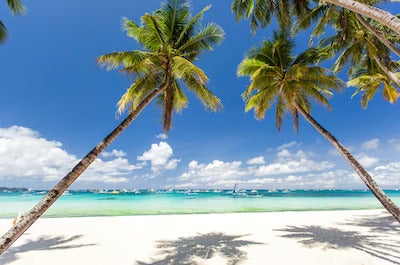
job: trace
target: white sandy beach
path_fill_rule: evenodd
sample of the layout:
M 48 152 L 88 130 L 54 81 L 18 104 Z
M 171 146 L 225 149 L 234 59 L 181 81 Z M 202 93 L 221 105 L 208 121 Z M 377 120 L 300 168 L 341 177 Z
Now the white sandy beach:
M 83 264 L 111 265 L 160 264 L 280 264 L 334 265 L 359 264 L 369 265 L 378 264 L 400 264 L 400 226 L 382 210 L 360 211 L 283 212 L 188 215 L 129 216 L 119 217 L 44 218 L 35 223 L 8 251 L 0 257 L 0 264 L 15 265 L 46 265 L 55 264 L 60 265 Z M 11 224 L 11 219 L 0 219 L 0 233 L 5 232 Z

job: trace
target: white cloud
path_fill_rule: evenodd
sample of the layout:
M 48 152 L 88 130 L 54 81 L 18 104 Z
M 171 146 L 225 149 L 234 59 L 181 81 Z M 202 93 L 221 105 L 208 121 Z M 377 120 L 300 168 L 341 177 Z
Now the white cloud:
M 53 141 L 40 137 L 39 133 L 29 128 L 16 126 L 6 128 L 0 128 L 0 179 L 10 179 L 23 178 L 27 180 L 53 181 L 58 180 L 65 176 L 80 160 L 75 156 L 62 149 L 62 144 L 57 141 Z M 104 161 L 99 158 L 85 171 L 79 179 L 81 181 L 98 181 L 102 182 L 119 181 L 124 181 L 124 176 L 128 175 L 134 170 L 141 166 L 130 165 L 128 160 L 119 157 L 112 160 Z M 120 155 L 122 151 L 116 151 Z
M 238 161 L 226 162 L 219 160 L 215 160 L 211 163 L 207 164 L 200 164 L 196 161 L 191 161 L 188 165 L 188 171 L 182 174 L 179 178 L 179 180 L 184 181 L 190 181 L 190 182 L 207 184 L 211 182 L 215 182 L 224 179 L 237 179 L 237 178 L 245 175 L 247 173 L 241 168 L 242 162 Z
M 166 140 L 168 138 L 167 134 L 163 133 L 161 134 L 159 134 L 155 136 L 157 139 Z
M 252 173 L 256 176 L 266 176 L 286 174 L 301 173 L 306 172 L 319 171 L 323 171 L 331 168 L 335 165 L 333 163 L 326 161 L 314 161 L 308 158 L 304 152 L 300 150 L 295 153 L 292 153 L 286 149 L 284 149 L 278 152 L 276 161 L 270 164 L 265 165 L 261 166 Z
M 364 150 L 374 150 L 378 149 L 380 141 L 379 139 L 375 138 L 373 139 L 372 139 L 368 141 L 363 143 L 361 146 Z
M 113 149 L 111 152 L 104 152 L 100 155 L 105 158 L 114 157 L 125 157 L 126 155 L 126 153 L 124 151 L 120 150 Z
M 276 182 L 276 179 L 274 178 L 253 178 L 255 179 L 248 180 L 247 183 L 252 184 L 265 184 L 272 183 Z
M 375 167 L 371 173 L 376 181 L 381 185 L 389 187 L 394 187 L 392 186 L 399 187 L 400 185 L 400 161 L 395 161 L 397 162 L 391 162 L 384 164 Z
M 137 158 L 140 161 L 150 161 L 151 167 L 152 172 L 159 172 L 162 170 L 167 169 L 172 170 L 170 169 L 175 169 L 180 161 L 180 159 L 171 159 L 172 155 L 173 155 L 173 151 L 171 147 L 168 143 L 162 141 L 158 144 L 152 144 L 149 150 L 145 151 L 142 155 Z
M 396 139 L 390 139 L 388 142 L 389 145 L 395 149 L 395 150 L 400 152 L 400 141 Z
M 252 165 L 254 165 L 265 164 L 265 160 L 263 156 L 258 156 L 260 157 L 255 157 L 251 159 L 250 158 L 247 162 L 247 164 Z
M 365 154 L 361 153 L 362 154 L 358 154 L 355 156 L 358 162 L 364 167 L 370 167 L 376 165 L 378 163 L 379 159 L 374 157 L 371 157 Z
M 277 146 L 277 150 L 287 149 L 293 147 L 297 145 L 296 141 L 291 141 L 293 142 L 286 143 L 278 147 Z

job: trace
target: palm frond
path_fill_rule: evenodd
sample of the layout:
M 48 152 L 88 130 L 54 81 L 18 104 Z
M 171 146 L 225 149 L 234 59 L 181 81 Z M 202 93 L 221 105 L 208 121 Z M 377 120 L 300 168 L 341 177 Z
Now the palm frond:
M 241 19 L 245 19 L 249 18 L 254 8 L 254 0 L 234 0 L 231 6 L 231 9 L 235 16 L 237 22 L 241 20 Z
M 149 32 L 150 34 L 151 39 L 145 39 L 145 40 L 144 44 L 148 44 L 145 46 L 159 48 L 162 45 L 166 43 L 166 34 L 162 29 L 162 25 L 160 25 L 158 19 L 157 21 L 157 16 L 152 15 L 148 14 L 144 14 L 146 15 L 142 16 L 143 29 L 145 32 Z M 154 48 L 152 49 L 155 50 Z
M 317 21 L 320 17 L 324 15 L 326 11 L 330 6 L 331 5 L 318 5 L 318 6 L 312 9 L 307 12 L 305 12 L 300 16 L 298 18 L 294 23 L 292 31 L 295 33 L 299 32 L 299 30 L 304 30 L 309 28 L 313 22 Z
M 157 16 L 159 16 L 161 21 L 162 21 L 161 26 L 163 27 L 163 31 L 166 37 L 166 41 L 172 46 L 176 43 L 179 36 L 182 31 L 186 25 L 191 16 L 190 11 L 190 3 L 186 0 L 168 0 L 163 4 L 161 9 L 157 11 Z
M 177 78 L 184 78 L 187 76 L 191 75 L 195 75 L 197 80 L 198 80 L 203 84 L 205 84 L 208 80 L 208 78 L 204 72 L 198 67 L 188 60 L 183 57 L 179 56 L 176 56 L 172 58 L 172 72 L 176 79 Z
M 237 75 L 240 76 L 246 76 L 244 75 L 252 76 L 256 70 L 257 70 L 265 64 L 264 62 L 253 58 L 246 58 L 240 63 L 237 69 Z
M 194 16 L 192 18 L 186 25 L 181 32 L 176 42 L 178 47 L 182 45 L 182 43 L 183 43 L 187 42 L 194 33 L 194 29 L 199 25 L 204 13 L 210 9 L 211 7 L 211 5 L 209 5 L 204 8 L 198 13 Z
M 278 96 L 276 108 L 275 114 L 276 124 L 276 128 L 280 131 L 283 124 L 284 116 L 285 118 L 286 111 L 288 107 L 284 99 L 282 94 L 279 94 Z
M 215 111 L 223 107 L 222 106 L 222 105 L 219 98 L 215 95 L 199 80 L 194 76 L 190 75 L 188 76 L 183 77 L 183 80 L 188 89 L 194 92 L 196 96 L 200 99 L 201 103 L 208 109 Z
M 7 0 L 7 3 L 9 8 L 12 12 L 14 14 L 23 14 L 27 11 L 26 10 L 22 2 L 22 0 Z
M 290 5 L 292 4 L 292 1 L 286 0 L 277 0 L 276 11 L 276 15 L 280 28 L 290 28 L 292 23 L 291 15 L 291 11 L 292 9 Z
M 102 67 L 106 67 L 107 71 L 120 68 L 121 67 L 130 67 L 141 62 L 146 59 L 147 59 L 154 54 L 151 53 L 142 51 L 133 50 L 135 51 L 116 52 L 99 56 L 97 59 L 97 63 Z
M 175 87 L 174 105 L 175 107 L 176 112 L 180 112 L 183 108 L 186 108 L 188 104 L 188 100 L 185 94 L 177 81 L 174 81 L 173 84 Z
M 141 37 L 140 36 L 140 35 L 143 31 L 144 30 L 133 21 L 125 17 L 123 17 L 121 21 L 122 21 L 122 26 L 123 30 L 127 32 L 127 36 L 128 36 L 140 42 Z
M 393 82 L 388 76 L 379 73 L 369 74 L 365 72 L 359 76 L 352 79 L 347 82 L 347 86 L 357 87 L 357 90 L 353 93 L 352 97 L 353 97 L 360 93 L 364 93 L 361 100 L 361 104 L 363 108 L 366 108 L 379 89 L 382 87 L 382 93 L 384 98 L 391 103 L 395 103 L 400 95 Z
M 322 59 L 322 61 L 327 59 L 331 57 L 331 54 L 326 50 L 319 48 L 309 48 L 294 59 L 293 64 L 293 65 L 298 64 L 318 64 Z
M 149 74 L 139 78 L 133 83 L 131 85 L 123 95 L 118 102 L 118 108 L 117 112 L 120 114 L 127 110 L 133 111 L 146 96 L 151 93 L 151 91 L 159 86 L 161 79 L 159 75 Z
M 198 32 L 196 36 L 193 37 L 180 47 L 179 50 L 185 53 L 189 52 L 196 51 L 200 52 L 208 50 L 213 50 L 213 46 L 220 44 L 224 38 L 224 32 L 221 27 L 215 24 L 209 24 L 203 29 Z
M 7 37 L 7 29 L 5 25 L 3 24 L 1 20 L 0 21 L 0 43 L 4 41 Z

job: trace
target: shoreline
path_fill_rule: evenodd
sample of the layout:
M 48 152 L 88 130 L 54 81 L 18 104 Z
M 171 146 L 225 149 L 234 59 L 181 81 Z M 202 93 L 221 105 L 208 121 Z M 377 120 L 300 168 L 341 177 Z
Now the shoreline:
M 386 209 L 383 207 L 378 207 L 376 208 L 370 208 L 362 209 L 354 208 L 322 209 L 304 209 L 294 210 L 290 209 L 278 210 L 244 211 L 226 212 L 193 212 L 171 213 L 161 213 L 139 214 L 113 215 L 114 214 L 96 215 L 59 215 L 55 216 L 43 214 L 40 218 L 43 219 L 69 218 L 88 218 L 92 217 L 96 218 L 109 217 L 124 217 L 147 216 L 169 216 L 174 215 L 178 216 L 191 215 L 219 215 L 228 214 L 265 213 L 269 213 L 292 212 L 323 212 L 360 211 L 381 211 L 386 214 Z M 7 216 L 3 217 L 0 216 L 0 220 L 4 220 L 9 219 L 11 220 L 15 218 Z
M 272 264 L 302 264 L 313 265 L 366 264 L 371 265 L 400 264 L 400 225 L 390 216 L 382 210 L 340 210 L 338 211 L 304 211 L 198 214 L 83 217 L 41 218 L 5 253 L 0 258 L 0 264 L 11 265 L 49 265 L 55 262 L 59 265 L 82 264 L 116 264 L 120 265 L 171 264 L 246 264 L 252 265 L 265 264 L 267 259 Z M 11 219 L 0 219 L 0 233 L 4 233 L 10 226 Z

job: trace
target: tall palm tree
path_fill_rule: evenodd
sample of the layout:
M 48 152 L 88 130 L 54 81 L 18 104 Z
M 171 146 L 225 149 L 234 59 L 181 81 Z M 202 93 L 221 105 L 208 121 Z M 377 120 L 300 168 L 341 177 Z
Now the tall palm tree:
M 295 129 L 298 130 L 298 114 L 300 114 L 323 136 L 334 146 L 345 159 L 355 170 L 363 181 L 387 210 L 400 222 L 400 210 L 383 191 L 368 173 L 339 141 L 329 132 L 318 123 L 311 115 L 311 104 L 313 100 L 318 102 L 330 108 L 326 96 L 331 94 L 330 89 L 336 90 L 341 88 L 342 82 L 334 76 L 329 74 L 327 69 L 313 65 L 320 57 L 318 53 L 315 49 L 309 49 L 295 58 L 291 54 L 293 43 L 287 36 L 287 34 L 282 33 L 280 34 L 274 34 L 274 41 L 264 41 L 260 47 L 253 48 L 250 52 L 248 57 L 242 61 L 238 68 L 238 76 L 249 76 L 251 81 L 249 85 L 243 94 L 246 104 L 246 111 L 254 109 L 256 118 L 261 119 L 265 117 L 265 112 L 269 109 L 276 103 L 275 118 L 276 116 L 276 125 L 279 131 L 282 125 L 284 116 L 286 112 L 290 112 L 293 117 L 294 125 Z
M 23 4 L 22 5 L 22 0 L 7 0 L 7 3 L 10 10 L 13 14 L 24 14 L 25 12 L 25 8 Z M 0 43 L 4 41 L 7 37 L 7 29 L 3 22 L 0 19 Z
M 99 64 L 107 65 L 110 69 L 121 67 L 122 71 L 133 75 L 134 81 L 119 101 L 120 111 L 129 108 L 129 115 L 106 137 L 92 150 L 33 208 L 26 214 L 26 218 L 1 237 L 0 242 L 0 255 L 49 208 L 110 143 L 127 127 L 153 99 L 158 97 L 158 101 L 163 105 L 164 113 L 164 130 L 168 131 L 171 127 L 172 115 L 174 110 L 179 110 L 187 104 L 187 99 L 181 88 L 183 84 L 190 90 L 194 92 L 205 106 L 213 110 L 221 106 L 220 100 L 206 87 L 207 77 L 204 72 L 193 63 L 203 51 L 210 50 L 223 40 L 223 30 L 215 24 L 209 24 L 203 28 L 199 27 L 203 13 L 210 8 L 205 8 L 192 18 L 190 11 L 190 4 L 185 0 L 167 0 L 160 9 L 150 14 L 146 13 L 141 19 L 141 26 L 124 18 L 124 27 L 128 35 L 138 41 L 143 47 L 144 51 L 136 51 L 116 52 L 98 57 Z

